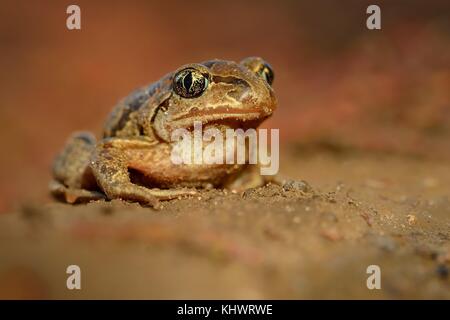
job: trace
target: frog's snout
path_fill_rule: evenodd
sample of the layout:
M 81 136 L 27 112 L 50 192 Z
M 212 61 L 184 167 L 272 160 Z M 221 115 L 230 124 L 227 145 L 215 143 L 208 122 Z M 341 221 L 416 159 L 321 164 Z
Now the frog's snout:
M 252 91 L 250 86 L 246 81 L 242 80 L 238 85 L 236 85 L 234 89 L 228 92 L 227 91 L 227 96 L 233 100 L 241 104 L 248 102 L 250 98 L 251 100 L 251 95 Z

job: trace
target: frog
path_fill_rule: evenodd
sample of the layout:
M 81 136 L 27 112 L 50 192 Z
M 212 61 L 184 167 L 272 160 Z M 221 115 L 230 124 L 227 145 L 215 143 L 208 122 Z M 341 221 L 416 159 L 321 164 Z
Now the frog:
M 175 164 L 171 159 L 171 152 L 174 146 L 171 136 L 175 129 L 192 130 L 195 122 L 200 121 L 206 127 L 218 128 L 222 132 L 227 129 L 256 128 L 274 113 L 277 107 L 277 101 L 273 88 L 274 73 L 270 64 L 260 57 L 248 57 L 239 62 L 217 59 L 187 64 L 165 75 L 158 81 L 139 88 L 118 102 L 107 117 L 101 138 L 97 140 L 93 133 L 82 131 L 73 133 L 55 158 L 52 168 L 52 179 L 50 183 L 50 192 L 55 198 L 71 204 L 100 200 L 118 199 L 135 202 L 157 208 L 161 201 L 195 195 L 202 189 L 219 188 L 236 192 L 261 185 L 266 182 L 254 165 L 245 164 Z

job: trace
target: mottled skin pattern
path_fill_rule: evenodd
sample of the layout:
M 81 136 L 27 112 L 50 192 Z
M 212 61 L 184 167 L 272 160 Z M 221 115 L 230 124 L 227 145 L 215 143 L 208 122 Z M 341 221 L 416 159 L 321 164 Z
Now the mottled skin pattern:
M 219 187 L 241 190 L 263 184 L 263 179 L 257 173 L 254 165 L 208 164 L 173 164 L 170 158 L 171 149 L 173 145 L 170 139 L 172 131 L 178 128 L 192 129 L 194 121 L 201 121 L 204 127 L 215 127 L 222 131 L 228 128 L 255 128 L 274 112 L 277 104 L 271 85 L 273 74 L 268 64 L 260 58 L 252 57 L 237 63 L 229 61 L 216 60 L 186 65 L 174 72 L 166 75 L 160 81 L 137 90 L 124 99 L 114 108 L 106 122 L 102 138 L 98 142 L 91 133 L 82 132 L 72 135 L 63 150 L 56 158 L 53 168 L 54 179 L 50 185 L 51 192 L 58 198 L 70 203 L 81 202 L 97 199 L 111 199 L 118 198 L 139 202 L 153 206 L 157 205 L 158 201 L 196 193 L 195 188 Z M 177 83 L 190 85 L 196 75 L 205 82 L 195 82 L 197 87 L 192 86 L 195 97 L 186 97 L 177 88 Z M 179 76 L 187 69 L 188 79 Z

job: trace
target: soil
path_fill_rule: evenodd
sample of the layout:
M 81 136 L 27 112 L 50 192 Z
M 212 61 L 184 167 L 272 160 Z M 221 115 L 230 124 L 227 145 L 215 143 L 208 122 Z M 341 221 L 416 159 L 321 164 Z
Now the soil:
M 276 298 L 296 299 L 337 298 L 392 299 L 421 298 L 450 299 L 450 162 L 406 155 L 317 148 L 306 150 L 296 144 L 281 153 L 281 175 L 292 180 L 281 186 L 272 184 L 238 194 L 217 190 L 200 192 L 198 196 L 165 202 L 161 211 L 118 200 L 107 202 L 102 201 L 73 206 L 60 203 L 27 203 L 17 210 L 0 216 L 0 298 L 146 298 L 195 299 L 200 298 L 255 299 Z M 68 290 L 66 268 L 74 264 L 81 267 L 81 290 Z M 367 267 L 375 264 L 381 269 L 381 290 L 367 288 Z

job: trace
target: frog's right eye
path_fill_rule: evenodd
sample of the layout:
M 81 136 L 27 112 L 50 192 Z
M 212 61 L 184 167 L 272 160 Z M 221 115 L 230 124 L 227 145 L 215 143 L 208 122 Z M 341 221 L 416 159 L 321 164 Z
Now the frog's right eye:
M 180 71 L 174 76 L 173 83 L 173 88 L 174 92 L 182 97 L 187 98 L 195 98 L 200 96 L 205 91 L 208 86 L 209 81 L 207 77 L 203 74 L 197 70 L 193 68 L 187 68 Z
M 263 62 L 256 72 L 256 73 L 265 79 L 269 85 L 272 85 L 274 78 L 274 73 L 272 69 L 268 63 L 264 63 Z

